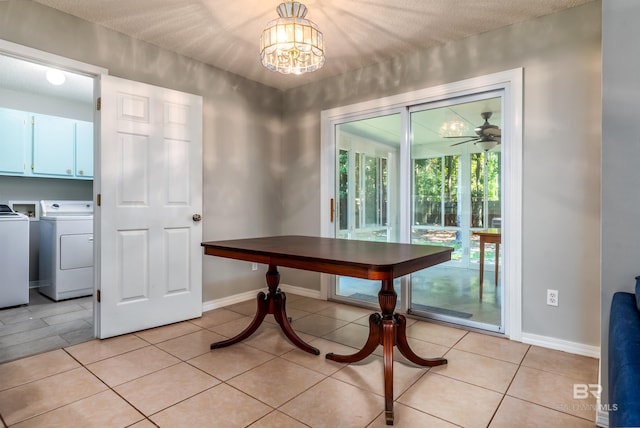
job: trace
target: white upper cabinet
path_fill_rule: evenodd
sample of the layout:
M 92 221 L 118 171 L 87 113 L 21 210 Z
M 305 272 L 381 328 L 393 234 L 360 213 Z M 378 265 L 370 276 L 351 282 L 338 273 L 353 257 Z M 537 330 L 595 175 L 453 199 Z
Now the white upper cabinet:
M 93 123 L 84 121 L 79 121 L 74 125 L 76 126 L 75 143 L 75 173 L 76 177 L 85 178 L 93 178 L 93 150 L 94 146 Z
M 29 173 L 29 159 L 28 155 L 30 146 L 30 128 L 29 113 L 15 110 L 0 108 L 0 174 L 13 175 L 24 175 Z
M 34 175 L 74 177 L 74 166 L 75 146 L 74 142 L 75 136 L 75 121 L 65 118 L 36 114 L 33 117 L 33 162 L 32 171 Z
M 93 123 L 60 117 L 0 108 L 0 175 L 14 175 L 38 177 L 80 179 L 93 180 Z

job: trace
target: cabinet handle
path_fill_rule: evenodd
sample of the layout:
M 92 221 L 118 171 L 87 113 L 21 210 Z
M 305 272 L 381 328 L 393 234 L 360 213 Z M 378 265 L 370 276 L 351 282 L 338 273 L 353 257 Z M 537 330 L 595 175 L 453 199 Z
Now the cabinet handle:
M 79 170 L 79 174 L 82 175 L 84 174 L 84 171 L 83 170 Z
M 67 169 L 67 174 L 72 174 L 72 170 L 71 169 Z

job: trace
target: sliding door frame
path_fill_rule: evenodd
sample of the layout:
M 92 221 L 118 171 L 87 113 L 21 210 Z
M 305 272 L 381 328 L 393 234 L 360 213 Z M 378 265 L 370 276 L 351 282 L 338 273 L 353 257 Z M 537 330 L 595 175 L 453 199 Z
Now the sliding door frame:
M 332 210 L 334 207 L 331 201 L 335 196 L 335 163 L 336 149 L 334 139 L 334 130 L 335 124 L 359 117 L 377 115 L 396 109 L 404 109 L 403 115 L 408 115 L 408 107 L 456 97 L 497 90 L 504 90 L 503 107 L 503 120 L 504 126 L 502 139 L 505 143 L 502 148 L 503 176 L 503 253 L 504 257 L 503 274 L 505 304 L 504 317 L 505 336 L 517 341 L 522 341 L 522 156 L 523 125 L 523 69 L 519 68 L 505 71 L 415 91 L 321 111 L 321 236 L 333 237 L 335 233 Z M 409 130 L 408 121 L 402 120 L 401 150 L 409 150 Z M 321 296 L 328 296 L 332 278 L 323 274 L 321 280 Z M 408 206 L 410 196 L 401 191 L 400 200 L 401 206 Z M 409 217 L 404 221 L 410 221 L 410 209 L 401 210 L 400 215 Z M 401 183 L 401 189 L 409 189 L 409 183 Z M 402 236 L 402 227 L 400 237 L 404 243 L 407 237 Z M 406 302 L 402 302 L 401 310 L 406 307 Z

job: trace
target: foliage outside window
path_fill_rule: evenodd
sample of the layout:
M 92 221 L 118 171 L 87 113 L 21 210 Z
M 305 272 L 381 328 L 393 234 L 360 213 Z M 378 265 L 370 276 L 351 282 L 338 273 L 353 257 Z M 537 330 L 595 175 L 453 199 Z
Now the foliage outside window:
M 459 156 L 444 156 L 435 158 L 421 159 L 416 159 L 414 163 L 414 225 L 445 226 L 458 226 L 457 212 Z

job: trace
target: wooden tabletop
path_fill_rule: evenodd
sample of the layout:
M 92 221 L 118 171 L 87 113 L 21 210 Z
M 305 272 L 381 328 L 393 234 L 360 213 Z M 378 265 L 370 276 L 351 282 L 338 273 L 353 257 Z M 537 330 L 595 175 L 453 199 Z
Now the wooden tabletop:
M 449 247 L 353 240 L 304 236 L 274 236 L 270 237 L 203 242 L 204 254 L 265 264 L 375 280 L 392 279 L 450 260 L 453 248 Z
M 501 235 L 501 229 L 497 228 L 489 228 L 485 230 L 472 231 L 473 235 L 484 236 L 496 236 L 500 237 Z

